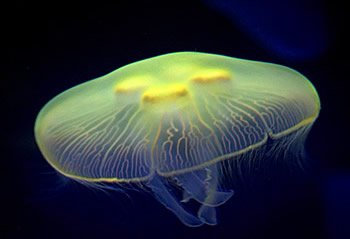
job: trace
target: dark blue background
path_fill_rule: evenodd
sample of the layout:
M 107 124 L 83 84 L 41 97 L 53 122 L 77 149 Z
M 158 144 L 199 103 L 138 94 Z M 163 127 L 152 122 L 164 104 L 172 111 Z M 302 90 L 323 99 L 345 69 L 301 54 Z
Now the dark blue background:
M 95 3 L 91 4 L 78 4 L 48 1 L 42 5 L 20 0 L 2 9 L 10 15 L 3 20 L 6 79 L 1 81 L 2 89 L 1 99 L 3 124 L 2 135 L 4 140 L 1 161 L 2 190 L 1 197 L 1 238 L 208 238 L 346 238 L 349 232 L 350 171 L 348 103 L 349 59 L 349 46 L 345 35 L 347 28 L 344 6 L 336 2 L 298 1 L 289 8 L 290 1 L 281 2 L 268 0 L 247 4 L 229 5 L 228 1 L 189 1 L 185 3 L 173 1 L 164 6 L 131 2 L 127 5 Z M 270 177 L 250 175 L 245 182 L 237 182 L 235 196 L 218 210 L 219 225 L 214 227 L 189 228 L 182 225 L 177 218 L 145 192 L 127 191 L 129 196 L 115 192 L 106 193 L 68 181 L 58 175 L 45 161 L 35 143 L 33 136 L 33 125 L 38 112 L 44 104 L 57 94 L 73 86 L 108 73 L 126 64 L 158 55 L 177 51 L 198 51 L 281 64 L 294 68 L 309 78 L 319 92 L 322 109 L 306 143 L 309 159 L 316 162 L 308 175 L 278 173 L 278 169 L 272 169 Z M 266 21 L 261 19 L 261 10 L 266 12 Z

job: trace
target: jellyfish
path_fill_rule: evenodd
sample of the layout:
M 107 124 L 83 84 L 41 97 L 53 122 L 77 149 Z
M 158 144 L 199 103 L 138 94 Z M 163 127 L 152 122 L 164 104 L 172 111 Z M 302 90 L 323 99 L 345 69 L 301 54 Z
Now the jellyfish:
M 286 152 L 288 148 L 299 152 L 306 136 L 320 111 L 320 104 L 317 92 L 311 83 L 301 74 L 289 68 L 279 65 L 235 58 L 213 54 L 194 52 L 176 52 L 139 61 L 120 68 L 102 77 L 86 82 L 67 90 L 55 97 L 44 106 L 39 113 L 34 126 L 35 138 L 41 152 L 49 164 L 62 175 L 83 183 L 94 185 L 109 183 L 117 187 L 123 184 L 134 184 L 148 189 L 158 201 L 171 211 L 187 226 L 217 225 L 216 209 L 232 197 L 234 191 L 222 187 L 224 167 L 238 156 L 250 161 L 252 151 L 261 152 L 268 142 L 280 142 L 279 152 Z M 186 207 L 186 203 L 191 200 L 199 205 L 196 211 L 190 210 Z M 182 195 L 176 194 L 173 185 L 180 191 Z

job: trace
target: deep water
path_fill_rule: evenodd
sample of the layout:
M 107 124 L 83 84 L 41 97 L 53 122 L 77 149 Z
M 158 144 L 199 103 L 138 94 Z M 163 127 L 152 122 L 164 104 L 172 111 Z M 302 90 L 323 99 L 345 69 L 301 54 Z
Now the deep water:
M 3 221 L 0 226 L 0 238 L 176 238 L 270 238 L 337 238 L 349 238 L 350 165 L 348 145 L 347 90 L 345 86 L 350 65 L 348 58 L 348 44 L 345 40 L 345 9 L 330 1 L 317 2 L 317 8 L 309 8 L 302 10 L 322 18 L 318 23 L 322 33 L 327 39 L 314 39 L 308 35 L 307 42 L 316 41 L 312 52 L 314 57 L 301 58 L 302 52 L 298 51 L 298 57 L 289 57 L 268 44 L 261 44 L 261 38 L 254 38 L 254 31 L 245 31 L 230 18 L 205 1 L 173 2 L 170 7 L 155 5 L 140 6 L 133 2 L 129 5 L 95 3 L 91 5 L 75 5 L 71 3 L 51 3 L 44 6 L 17 0 L 7 8 L 13 17 L 6 20 L 5 67 L 6 78 L 2 83 L 1 103 L 3 114 L 2 134 L 4 139 L 1 161 L 2 191 L 1 195 L 2 217 Z M 125 188 L 123 192 L 90 188 L 60 176 L 45 161 L 34 140 L 33 129 L 36 116 L 45 103 L 59 93 L 73 86 L 108 73 L 126 64 L 158 55 L 177 51 L 198 51 L 281 64 L 295 69 L 308 77 L 318 91 L 321 102 L 321 111 L 305 143 L 307 171 L 303 172 L 279 165 L 264 169 L 264 173 L 245 173 L 233 183 L 234 196 L 217 210 L 219 224 L 215 226 L 204 226 L 197 228 L 186 227 L 147 192 Z M 291 16 L 292 30 L 298 35 L 298 26 L 293 24 L 293 13 Z M 247 15 L 245 21 L 255 20 Z M 298 45 L 302 39 L 298 37 Z

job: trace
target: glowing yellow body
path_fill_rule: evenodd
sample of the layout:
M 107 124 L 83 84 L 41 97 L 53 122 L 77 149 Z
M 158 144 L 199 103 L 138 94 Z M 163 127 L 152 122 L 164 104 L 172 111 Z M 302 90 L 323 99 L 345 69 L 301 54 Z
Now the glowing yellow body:
M 35 134 L 38 144 L 48 162 L 63 174 L 92 181 L 136 181 L 145 180 L 155 171 L 161 175 L 167 176 L 196 169 L 240 153 L 264 143 L 268 135 L 275 139 L 315 120 L 319 112 L 320 106 L 318 96 L 312 85 L 304 76 L 289 68 L 278 65 L 244 60 L 211 54 L 187 52 L 180 52 L 152 58 L 128 65 L 100 78 L 82 84 L 66 91 L 56 97 L 43 108 L 36 121 Z
M 244 60 L 212 54 L 189 52 L 180 52 L 151 58 L 128 65 L 100 78 L 81 84 L 66 91 L 55 97 L 40 111 L 35 124 L 35 137 L 40 149 L 48 162 L 62 174 L 81 181 L 90 182 L 144 182 L 153 192 L 159 201 L 176 214 L 183 223 L 189 226 L 199 226 L 203 224 L 216 225 L 215 207 L 225 203 L 232 195 L 232 191 L 221 191 L 219 187 L 220 169 L 217 163 L 241 155 L 266 143 L 269 136 L 272 140 L 286 136 L 288 145 L 305 136 L 305 130 L 312 124 L 319 114 L 320 104 L 317 93 L 312 85 L 304 76 L 289 68 L 278 65 Z M 167 188 L 163 182 L 163 177 L 172 177 L 184 191 L 183 200 L 179 201 Z M 183 209 L 183 204 L 192 198 L 201 204 L 196 216 Z M 301 132 L 288 139 L 288 134 Z

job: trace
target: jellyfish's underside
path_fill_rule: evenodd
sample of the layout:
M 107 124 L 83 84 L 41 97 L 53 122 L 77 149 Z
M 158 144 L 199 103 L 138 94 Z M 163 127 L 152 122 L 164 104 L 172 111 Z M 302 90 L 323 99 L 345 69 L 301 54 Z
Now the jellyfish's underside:
M 278 65 L 238 59 L 219 55 L 189 52 L 180 52 L 151 58 L 125 66 L 107 75 L 74 87 L 58 95 L 41 110 L 35 123 L 35 137 L 41 151 L 49 163 L 63 175 L 76 179 L 89 182 L 143 182 L 151 189 L 158 200 L 175 214 L 185 225 L 196 226 L 204 224 L 216 225 L 215 207 L 224 203 L 233 195 L 232 191 L 220 191 L 218 163 L 245 153 L 264 144 L 268 138 L 275 139 L 281 138 L 313 123 L 317 117 L 320 109 L 319 98 L 313 86 L 304 76 L 289 68 Z M 165 182 L 170 177 L 183 191 L 183 198 L 179 201 L 170 190 Z M 187 211 L 183 206 L 190 198 L 202 204 L 196 214 Z

